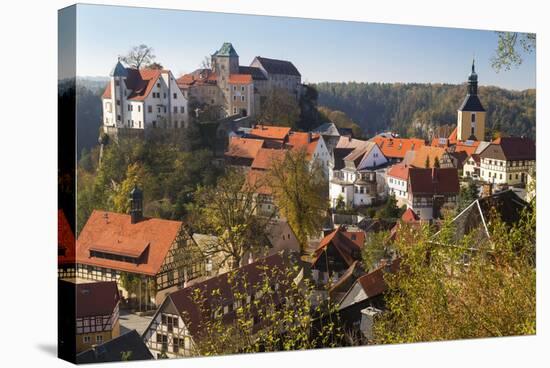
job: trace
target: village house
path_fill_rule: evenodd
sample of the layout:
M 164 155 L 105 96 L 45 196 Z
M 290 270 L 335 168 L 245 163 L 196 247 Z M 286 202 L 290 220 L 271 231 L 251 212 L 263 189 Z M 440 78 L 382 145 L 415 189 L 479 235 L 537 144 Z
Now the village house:
M 101 281 L 116 281 L 126 297 L 131 297 L 123 284 L 123 275 L 136 278 L 139 282 L 139 291 L 134 292 L 145 302 L 145 307 L 163 300 L 165 294 L 182 286 L 189 280 L 204 275 L 206 263 L 182 222 L 148 217 L 143 217 L 143 194 L 139 188 L 135 187 L 130 194 L 131 207 L 130 214 L 123 214 L 97 210 L 93 211 L 77 239 L 77 278 Z
M 59 208 L 58 213 L 58 278 L 74 278 L 76 274 L 76 243 L 73 231 L 67 219 L 63 210 Z
M 465 178 L 471 178 L 475 180 L 480 180 L 480 162 L 481 164 L 480 154 L 472 154 L 464 161 L 462 175 Z
M 254 116 L 259 114 L 262 101 L 267 98 L 271 90 L 276 89 L 285 91 L 298 100 L 301 93 L 301 75 L 294 65 L 289 61 L 265 58 L 259 56 L 255 57 L 250 66 L 239 66 L 239 56 L 231 43 L 225 42 L 211 57 L 209 67 L 198 69 L 191 73 L 181 76 L 177 81 L 178 86 L 189 100 L 200 105 L 218 106 L 220 110 L 220 118 L 233 115 Z
M 205 324 L 215 318 L 219 318 L 223 324 L 229 325 L 236 320 L 236 309 L 243 305 L 250 305 L 253 316 L 253 330 L 258 330 L 261 326 L 262 321 L 254 313 L 253 302 L 262 298 L 261 283 L 267 280 L 272 283 L 273 290 L 278 290 L 278 278 L 268 276 L 274 273 L 284 273 L 292 266 L 287 254 L 277 253 L 229 272 L 221 274 L 172 293 L 167 296 L 154 315 L 151 322 L 142 336 L 147 346 L 156 358 L 160 358 L 164 354 L 169 358 L 201 355 L 200 344 L 206 333 Z M 199 291 L 205 300 L 198 300 L 194 295 Z M 243 299 L 235 300 L 236 293 L 246 295 Z
M 325 123 L 313 130 L 313 133 L 317 133 L 321 135 L 326 143 L 329 154 L 332 154 L 333 149 L 336 147 L 340 139 L 341 133 L 334 123 L 330 122 Z
M 384 155 L 390 163 L 397 163 L 403 161 L 408 151 L 418 151 L 421 147 L 425 146 L 425 142 L 423 139 L 413 138 L 400 138 L 392 134 L 388 135 L 385 134 L 381 135 L 377 135 L 369 140 L 376 143 Z
M 411 152 L 412 162 L 410 162 L 410 166 L 418 168 L 427 168 L 440 167 L 442 155 L 446 152 L 444 148 L 429 146 L 422 146 L 416 150 Z
M 75 295 L 75 312 L 74 310 L 76 335 L 71 338 L 76 339 L 76 352 L 78 353 L 88 349 L 95 345 L 104 343 L 120 335 L 119 313 L 120 297 L 116 282 L 106 282 L 76 283 L 60 280 L 59 288 L 61 293 L 67 290 L 66 296 Z
M 480 177 L 483 181 L 496 184 L 516 186 L 517 185 L 525 185 L 529 174 L 535 170 L 536 150 L 535 144 L 530 138 L 516 137 L 502 137 L 496 139 L 486 148 L 480 154 Z
M 363 231 L 355 231 L 357 232 L 348 231 L 343 227 L 338 227 L 323 238 L 314 252 L 311 266 L 312 274 L 312 279 L 319 285 L 334 284 L 338 282 L 343 275 L 345 275 L 349 268 L 354 266 L 354 263 L 361 260 L 361 250 L 364 244 L 365 239 L 365 235 Z
M 150 128 L 179 129 L 187 127 L 189 122 L 188 101 L 179 88 L 173 75 L 169 70 L 151 69 L 137 69 L 124 67 L 119 60 L 110 75 L 110 80 L 102 95 L 103 119 L 103 130 L 106 134 L 116 137 L 121 133 L 135 134 Z
M 329 196 L 331 207 L 335 208 L 343 204 L 345 207 L 354 207 L 370 205 L 378 196 L 379 192 L 378 187 L 377 170 L 385 165 L 388 161 L 381 151 L 376 143 L 368 141 L 350 140 L 347 145 L 343 142 L 340 146 L 345 146 L 342 148 L 337 147 L 333 150 L 332 159 L 330 160 L 329 183 Z M 343 137 L 343 141 L 349 140 L 347 137 Z
M 401 163 L 391 166 L 386 173 L 386 181 L 388 188 L 388 195 L 394 195 L 397 201 L 397 206 L 400 207 L 406 204 L 408 197 L 408 184 L 409 166 Z
M 430 168 L 410 168 L 409 170 L 407 207 L 411 209 L 418 215 L 421 220 L 430 220 L 434 218 L 439 218 L 441 214 L 441 208 L 445 205 L 456 205 L 460 187 L 459 189 L 458 173 L 457 169 Z

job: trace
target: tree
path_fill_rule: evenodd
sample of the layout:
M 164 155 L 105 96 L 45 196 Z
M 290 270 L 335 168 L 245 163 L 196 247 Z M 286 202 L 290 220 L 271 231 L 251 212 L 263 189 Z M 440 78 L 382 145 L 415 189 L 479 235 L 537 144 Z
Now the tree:
M 397 343 L 530 334 L 535 334 L 536 296 L 536 271 L 535 267 L 536 211 L 534 207 L 524 212 L 520 221 L 510 227 L 503 223 L 496 215 L 489 222 L 490 241 L 475 241 L 475 231 L 459 241 L 455 240 L 455 231 L 451 223 L 445 222 L 439 236 L 434 237 L 432 230 L 426 225 L 423 229 L 399 234 L 394 246 L 400 258 L 400 270 L 395 275 L 385 275 L 389 290 L 385 298 L 388 310 L 375 325 L 375 340 L 379 343 Z
M 361 257 L 364 265 L 367 271 L 372 269 L 376 267 L 379 261 L 383 259 L 389 255 L 390 246 L 389 237 L 390 235 L 388 231 L 381 231 L 379 232 L 369 232 L 366 237 L 364 246 L 361 250 Z
M 459 194 L 457 212 L 460 212 L 478 198 L 478 190 L 477 186 L 473 180 L 469 180 L 466 186 L 461 186 Z
M 267 226 L 270 219 L 256 214 L 258 203 L 256 199 L 256 191 L 260 183 L 245 183 L 243 173 L 236 170 L 228 170 L 226 174 L 218 179 L 216 186 L 199 188 L 196 194 L 197 204 L 194 208 L 194 213 L 192 217 L 195 221 L 193 225 L 201 232 L 217 235 L 217 241 L 211 242 L 203 252 L 206 257 L 217 257 L 222 264 L 228 262 L 232 268 L 239 267 L 244 256 L 248 252 L 256 252 L 268 247 L 267 234 Z
M 430 168 L 430 160 L 429 156 L 426 156 L 425 164 L 425 168 Z
M 125 56 L 121 57 L 121 60 L 129 66 L 134 68 L 139 69 L 143 67 L 147 67 L 151 65 L 156 57 L 153 53 L 153 48 L 148 46 L 144 44 L 140 44 L 142 45 L 132 47 Z M 155 63 L 159 65 L 161 64 Z
M 498 36 L 498 45 L 494 55 L 491 60 L 493 69 L 494 69 L 498 72 L 503 69 L 507 71 L 513 67 L 517 67 L 522 64 L 523 59 L 520 51 L 529 54 L 536 50 L 536 35 L 532 33 L 504 32 L 497 32 Z
M 157 62 L 155 62 L 151 63 L 148 67 L 149 69 L 153 69 L 160 70 L 164 69 L 162 65 L 163 64 L 161 64 Z
M 269 182 L 272 189 L 276 204 L 296 235 L 302 247 L 305 247 L 310 236 L 319 234 L 328 204 L 326 199 L 327 184 L 321 168 L 315 161 L 312 165 L 308 160 L 306 151 L 302 149 L 295 151 L 287 151 L 284 159 L 274 162 L 269 173 Z
M 234 318 L 230 320 L 224 316 L 222 303 L 208 302 L 204 290 L 197 286 L 193 291 L 192 300 L 200 314 L 201 330 L 200 335 L 195 338 L 195 354 L 205 356 L 260 352 L 286 351 L 343 346 L 343 330 L 338 316 L 336 304 L 329 299 L 327 302 L 315 305 L 315 289 L 309 279 L 301 277 L 300 268 L 295 266 L 283 269 L 258 266 L 260 270 L 260 276 L 255 280 L 250 280 L 245 277 L 238 277 L 235 270 L 228 273 L 228 283 L 232 286 L 228 299 L 235 302 Z M 216 289 L 211 292 L 213 296 L 221 295 L 220 290 Z M 254 290 L 253 299 L 248 299 L 250 290 Z M 261 321 L 261 327 L 255 325 L 255 321 Z M 184 320 L 189 317 L 184 315 Z M 211 301 L 217 300 L 211 297 Z
M 118 184 L 112 197 L 112 203 L 113 201 L 112 209 L 114 212 L 123 213 L 128 213 L 130 209 L 130 203 L 129 199 L 130 193 L 135 185 L 142 187 L 142 178 L 146 176 L 143 170 L 138 163 L 133 163 L 128 166 L 126 173 L 126 177 L 119 186 Z
M 337 128 L 348 128 L 352 129 L 353 137 L 361 137 L 363 134 L 361 129 L 359 125 L 350 118 L 347 114 L 342 111 L 338 110 L 332 110 L 325 106 L 320 106 L 318 109 L 322 117 L 327 121 L 333 122 Z
M 285 90 L 280 88 L 270 88 L 267 93 L 267 95 L 263 101 L 262 99 L 258 120 L 265 124 L 273 124 L 285 126 L 294 127 L 300 116 L 300 110 L 297 99 Z
M 401 209 L 397 205 L 397 201 L 395 196 L 392 192 L 388 197 L 388 198 L 384 206 L 380 209 L 376 215 L 377 218 L 382 219 L 398 219 L 401 215 Z

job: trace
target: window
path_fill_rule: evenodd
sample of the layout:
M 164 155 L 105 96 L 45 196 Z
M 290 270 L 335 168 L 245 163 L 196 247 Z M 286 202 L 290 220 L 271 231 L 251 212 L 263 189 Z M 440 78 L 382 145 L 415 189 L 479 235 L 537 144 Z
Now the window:
M 173 99 L 177 99 L 177 93 L 173 93 Z
M 83 343 L 88 344 L 91 342 L 91 337 L 89 336 L 83 336 Z
M 154 126 L 156 129 L 156 121 L 152 121 L 153 128 Z
M 96 317 L 96 322 L 95 320 L 96 325 L 101 326 L 102 324 L 102 319 L 103 321 L 102 317 Z
M 161 112 L 161 108 L 159 107 L 157 107 L 157 112 L 160 113 Z
M 180 108 L 180 113 L 184 114 L 183 113 L 185 112 L 185 108 L 186 107 L 182 106 Z
M 152 106 L 148 106 L 148 113 L 152 113 Z
M 245 91 L 245 87 L 243 86 L 241 86 L 241 91 L 244 92 Z
M 174 106 L 173 111 L 175 113 L 177 113 L 178 109 L 177 110 L 177 106 Z
M 121 121 L 121 116 L 119 115 L 117 115 L 117 121 Z
M 233 97 L 233 101 L 236 101 L 237 96 L 234 95 Z
M 243 101 L 245 101 L 245 96 L 241 96 L 241 101 L 245 102 Z
M 115 85 L 118 86 L 120 85 L 120 81 L 119 80 L 115 80 Z
M 165 98 L 165 100 L 167 96 L 165 92 L 163 94 L 163 98 Z
M 128 105 L 127 108 L 128 111 L 131 111 L 131 105 Z
M 141 105 L 136 106 L 138 107 L 138 112 L 141 112 Z
M 342 193 L 344 193 L 344 187 L 342 187 L 341 190 Z
M 157 88 L 160 88 L 161 86 L 161 84 L 159 83 L 157 83 Z
M 103 341 L 103 336 L 101 335 L 96 335 L 96 343 L 102 343 Z
M 237 87 L 235 86 L 233 86 L 233 91 L 236 91 L 237 89 Z
M 475 123 L 476 121 L 476 117 L 475 113 L 472 113 L 471 118 L 472 123 Z
M 116 105 L 119 106 L 120 106 L 120 100 L 117 99 L 116 101 Z
M 476 128 L 472 127 L 471 130 L 471 134 L 474 135 L 474 129 Z

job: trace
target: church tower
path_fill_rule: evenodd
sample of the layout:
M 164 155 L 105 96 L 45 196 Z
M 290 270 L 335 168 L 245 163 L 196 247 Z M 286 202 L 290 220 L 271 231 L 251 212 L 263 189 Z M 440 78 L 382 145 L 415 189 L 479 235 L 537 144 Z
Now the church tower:
M 478 96 L 478 77 L 475 71 L 474 60 L 472 64 L 471 74 L 468 78 L 468 92 L 462 104 L 458 109 L 457 124 L 457 139 L 462 141 L 469 140 L 484 140 L 485 136 L 485 124 L 486 112 L 481 103 Z

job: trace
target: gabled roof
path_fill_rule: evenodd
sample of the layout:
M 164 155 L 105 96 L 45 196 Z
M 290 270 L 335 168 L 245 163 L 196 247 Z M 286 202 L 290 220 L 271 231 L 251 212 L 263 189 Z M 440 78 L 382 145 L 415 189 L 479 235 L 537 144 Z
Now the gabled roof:
M 268 139 L 283 140 L 289 135 L 291 129 L 290 127 L 274 126 L 257 124 L 254 128 L 250 130 L 249 135 L 252 138 Z
M 262 147 L 263 145 L 263 140 L 259 139 L 244 138 L 238 137 L 230 137 L 228 148 L 224 155 L 227 157 L 233 157 L 254 159 Z
M 451 133 L 448 138 L 450 144 L 455 144 L 457 141 L 458 128 L 456 127 Z
M 434 167 L 436 156 L 439 161 L 441 161 L 441 156 L 445 153 L 445 149 L 443 148 L 431 146 L 422 146 L 417 150 L 415 152 L 413 162 L 412 161 L 411 166 L 419 168 L 425 168 L 426 160 L 428 157 L 430 166 L 428 167 Z
M 386 175 L 395 178 L 406 181 L 408 178 L 409 170 L 409 166 L 405 164 L 396 164 L 396 165 L 391 166 Z
M 353 161 L 358 170 L 365 168 L 360 164 L 367 155 L 376 147 L 376 143 L 368 141 L 365 141 L 363 144 L 355 148 L 349 155 L 344 158 L 344 161 Z
M 74 234 L 68 221 L 62 209 L 58 209 L 58 265 L 67 264 L 74 264 L 76 259 L 76 243 Z
M 345 167 L 344 158 L 347 156 L 355 149 L 353 148 L 334 148 L 333 151 L 333 170 L 340 170 Z
M 267 79 L 261 69 L 256 67 L 248 66 L 239 66 L 239 73 L 242 74 L 247 74 L 251 75 L 252 79 L 255 80 L 267 80 Z
M 352 148 L 354 149 L 364 145 L 367 141 L 362 140 L 353 138 L 350 136 L 340 136 L 340 138 L 337 144 L 336 148 Z
M 254 59 L 259 62 L 265 71 L 270 74 L 280 74 L 287 75 L 302 76 L 292 62 L 283 60 L 273 59 L 258 56 Z
M 311 159 L 321 138 L 320 134 L 315 133 L 297 132 L 290 132 L 288 138 L 288 144 L 292 150 L 296 150 L 305 149 L 308 159 Z
M 126 68 L 127 74 L 125 81 L 126 87 L 132 91 L 126 99 L 134 101 L 142 101 L 146 99 L 155 85 L 162 73 L 169 73 L 169 70 L 149 69 L 142 69 Z M 103 93 L 102 98 L 111 99 L 111 82 L 108 83 Z
M 115 77 L 125 77 L 128 75 L 127 70 L 122 64 L 119 60 L 111 72 L 110 71 L 110 76 Z
M 183 75 L 175 81 L 180 88 L 186 88 L 190 86 L 205 85 L 217 85 L 217 75 L 210 69 L 201 68 L 196 70 L 191 73 Z
M 413 195 L 418 194 L 427 194 L 431 195 L 440 194 L 447 194 L 451 195 L 460 193 L 459 192 L 458 170 L 454 168 L 410 168 L 409 173 L 409 187 L 410 191 Z
M 468 94 L 463 101 L 461 105 L 458 110 L 461 111 L 484 112 L 485 111 L 478 96 L 474 95 Z
M 105 282 L 93 282 L 89 283 L 75 284 L 76 292 L 76 317 L 108 316 L 112 314 L 120 300 L 120 296 L 118 290 L 117 285 L 115 281 L 107 281 Z
M 331 122 L 327 122 L 314 129 L 313 132 L 319 133 L 326 136 L 332 136 L 339 137 L 340 135 L 340 131 L 339 133 L 338 129 L 335 124 Z
M 322 254 L 330 247 L 334 247 L 349 267 L 357 260 L 357 254 L 360 254 L 363 244 L 360 239 L 352 240 L 350 235 L 345 236 L 345 230 L 341 227 L 339 227 L 323 238 L 314 253 L 314 259 L 312 263 L 312 267 L 316 265 Z
M 522 200 L 513 190 L 509 189 L 486 197 L 480 198 L 475 200 L 452 220 L 452 224 L 454 227 L 454 240 L 459 241 L 465 236 L 477 230 L 476 238 L 471 241 L 476 244 L 480 241 L 489 239 L 490 235 L 488 231 L 488 226 L 491 220 L 491 214 L 496 214 L 506 225 L 511 225 L 520 221 L 522 209 L 529 207 L 528 203 Z M 438 233 L 433 236 L 437 237 Z
M 406 223 L 414 222 L 419 220 L 419 218 L 417 214 L 410 208 L 407 208 L 401 217 L 401 220 Z
M 214 309 L 233 302 L 234 291 L 249 295 L 253 295 L 259 284 L 264 281 L 265 275 L 270 275 L 272 271 L 281 270 L 282 274 L 286 274 L 285 269 L 289 267 L 289 263 L 288 256 L 280 253 L 272 255 L 223 274 L 216 276 L 204 281 L 179 290 L 169 294 L 167 298 L 171 301 L 178 312 L 186 322 L 186 326 L 193 337 L 200 337 L 200 333 L 204 331 L 201 326 L 204 322 L 205 315 L 210 316 L 210 313 L 203 313 L 193 297 L 194 293 L 199 290 L 204 298 L 203 310 L 210 311 Z M 235 312 L 231 312 L 223 316 L 223 322 L 231 322 L 235 316 Z
M 274 162 L 279 162 L 284 160 L 286 152 L 286 150 L 278 149 L 261 148 L 257 153 L 252 163 L 251 168 L 257 170 L 269 170 L 272 166 Z
M 488 158 L 511 161 L 512 160 L 536 160 L 536 147 L 534 141 L 528 138 L 516 137 L 502 137 L 493 141 L 480 155 L 481 158 Z
M 421 139 L 413 138 L 404 138 L 386 137 L 378 135 L 370 139 L 374 141 L 379 147 L 382 152 L 387 158 L 402 159 L 404 158 L 407 151 L 417 151 L 425 145 L 425 141 Z
M 82 230 L 77 241 L 77 263 L 108 268 L 141 274 L 154 275 L 159 272 L 169 250 L 182 228 L 183 223 L 179 221 L 166 220 L 157 218 L 145 218 L 132 225 L 130 215 L 104 211 L 94 210 Z M 114 254 L 140 258 L 139 264 L 91 256 L 92 250 Z
M 128 361 L 145 360 L 150 360 L 155 359 L 136 330 L 131 330 L 113 339 L 98 345 L 93 348 L 83 351 L 76 356 L 76 364 L 96 363 L 115 362 L 122 360 L 122 355 L 131 352 L 131 353 L 127 358 Z

